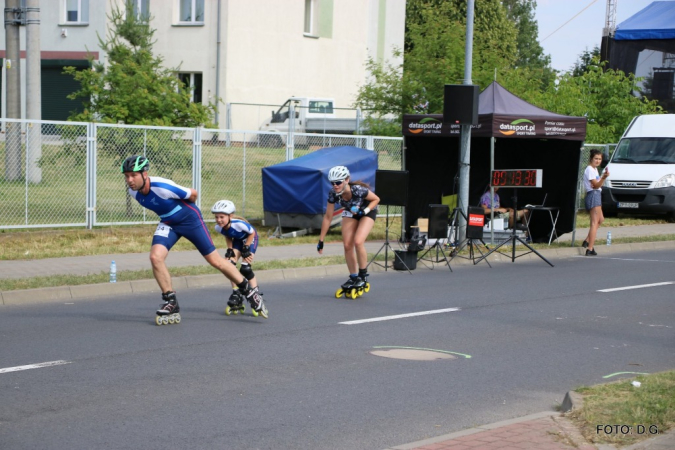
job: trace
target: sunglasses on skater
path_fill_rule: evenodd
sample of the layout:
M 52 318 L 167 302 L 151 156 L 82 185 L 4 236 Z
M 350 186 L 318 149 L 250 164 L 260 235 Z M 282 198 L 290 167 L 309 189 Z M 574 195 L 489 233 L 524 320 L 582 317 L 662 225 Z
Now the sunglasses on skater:
M 339 186 L 344 182 L 342 181 L 332 181 L 331 184 L 335 186 Z

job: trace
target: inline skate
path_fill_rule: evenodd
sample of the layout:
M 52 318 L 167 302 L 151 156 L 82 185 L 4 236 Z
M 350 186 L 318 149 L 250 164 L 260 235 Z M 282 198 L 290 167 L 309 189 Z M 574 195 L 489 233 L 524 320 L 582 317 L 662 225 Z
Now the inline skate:
M 360 296 L 370 291 L 370 283 L 368 282 L 368 278 L 369 274 L 364 270 L 361 269 L 357 278 L 357 280 L 354 286 L 357 288 L 357 295 Z
M 237 289 L 232 292 L 227 302 L 227 306 L 225 309 L 225 314 L 229 316 L 229 315 L 234 314 L 244 314 L 245 310 L 244 297 L 238 289 Z
M 265 305 L 261 294 L 257 286 L 249 289 L 244 295 L 251 305 L 252 315 L 256 317 L 261 316 L 266 319 L 268 318 L 268 311 Z
M 173 290 L 162 294 L 162 299 L 164 302 L 156 313 L 155 323 L 159 326 L 160 325 L 177 324 L 181 322 L 180 308 L 177 302 L 176 294 Z
M 356 285 L 358 281 L 358 277 L 354 277 L 350 275 L 349 279 L 344 283 L 341 286 L 335 293 L 335 298 L 341 298 L 344 293 L 345 298 L 356 299 L 358 296 L 358 288 Z

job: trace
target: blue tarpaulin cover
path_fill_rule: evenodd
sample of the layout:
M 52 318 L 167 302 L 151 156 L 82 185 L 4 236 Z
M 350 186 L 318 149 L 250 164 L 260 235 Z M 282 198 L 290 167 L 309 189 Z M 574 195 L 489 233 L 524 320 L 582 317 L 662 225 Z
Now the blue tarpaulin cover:
M 617 26 L 614 38 L 616 40 L 637 40 L 660 39 L 675 39 L 675 1 L 655 1 Z
M 295 214 L 324 214 L 331 185 L 327 177 L 330 168 L 339 165 L 347 166 L 350 171 L 352 181 L 362 181 L 370 185 L 371 189 L 375 189 L 375 175 L 378 165 L 376 152 L 355 147 L 344 146 L 321 149 L 301 157 L 262 169 L 263 201 L 263 207 L 266 212 Z

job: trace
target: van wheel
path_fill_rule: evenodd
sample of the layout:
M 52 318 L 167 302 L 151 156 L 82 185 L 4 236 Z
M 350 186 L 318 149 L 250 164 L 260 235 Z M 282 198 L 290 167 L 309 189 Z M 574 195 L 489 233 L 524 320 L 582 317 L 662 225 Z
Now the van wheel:
M 675 223 L 675 212 L 674 212 L 667 215 L 667 222 L 670 223 Z

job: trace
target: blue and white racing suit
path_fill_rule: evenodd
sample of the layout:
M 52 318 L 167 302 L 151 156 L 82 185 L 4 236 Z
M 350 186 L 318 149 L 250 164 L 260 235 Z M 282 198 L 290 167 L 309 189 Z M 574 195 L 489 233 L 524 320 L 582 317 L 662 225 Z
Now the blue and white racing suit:
M 232 240 L 232 248 L 239 250 L 241 252 L 243 246 L 250 235 L 254 233 L 254 238 L 250 246 L 249 246 L 251 253 L 255 253 L 258 245 L 258 234 L 254 227 L 246 221 L 238 219 L 232 219 L 228 228 L 224 229 L 218 225 L 215 226 L 215 231 Z
M 140 203 L 144 207 L 156 213 L 161 219 L 153 235 L 152 245 L 159 244 L 170 250 L 175 243 L 183 236 L 194 244 L 201 254 L 205 256 L 216 250 L 207 227 L 200 211 L 194 203 L 187 201 L 191 195 L 191 189 L 178 185 L 167 178 L 149 176 L 150 190 L 147 196 L 138 191 L 129 190 L 129 195 Z

